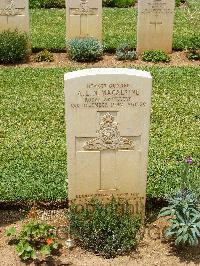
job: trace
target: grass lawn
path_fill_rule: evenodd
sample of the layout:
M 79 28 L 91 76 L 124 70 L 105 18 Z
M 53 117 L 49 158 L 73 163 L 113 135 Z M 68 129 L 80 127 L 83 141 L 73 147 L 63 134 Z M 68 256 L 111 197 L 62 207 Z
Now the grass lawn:
M 31 10 L 31 27 L 33 48 L 34 50 L 49 49 L 56 51 L 65 50 L 65 9 L 41 9 L 39 10 Z M 103 37 L 106 50 L 112 50 L 117 48 L 121 43 L 128 42 L 132 47 L 136 48 L 136 37 L 137 11 L 133 8 L 103 8 Z M 190 13 L 188 8 L 176 8 L 173 45 L 174 50 L 181 50 L 188 47 L 200 49 L 200 6 L 198 2 L 199 1 L 189 0 L 191 4 Z
M 2 98 L 1 111 L 2 125 L 0 138 L 2 143 L 1 148 L 1 155 L 0 200 L 52 199 L 63 199 L 67 196 L 66 183 L 66 152 L 65 141 L 63 75 L 68 69 L 24 69 L 9 68 L 0 70 L 0 85 Z M 148 196 L 155 197 L 161 197 L 171 190 L 176 189 L 179 185 L 182 166 L 181 162 L 185 156 L 191 155 L 194 160 L 189 176 L 195 187 L 200 190 L 199 170 L 198 166 L 199 158 L 199 141 L 198 137 L 199 129 L 198 125 L 199 115 L 199 87 L 200 69 L 189 67 L 171 67 L 164 68 L 154 67 L 146 69 L 152 73 L 154 82 L 153 87 L 149 158 L 148 181 Z

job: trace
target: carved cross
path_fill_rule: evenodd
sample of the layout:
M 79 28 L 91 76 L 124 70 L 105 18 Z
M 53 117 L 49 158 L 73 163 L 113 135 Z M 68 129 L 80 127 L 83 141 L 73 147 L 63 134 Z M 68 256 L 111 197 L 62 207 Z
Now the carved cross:
M 155 31 L 157 27 L 157 25 L 162 25 L 162 22 L 158 22 L 156 21 L 154 22 L 150 22 L 151 25 L 155 25 Z
M 80 0 L 80 4 L 79 8 L 71 8 L 70 10 L 70 14 L 75 16 L 79 16 L 80 18 L 80 36 L 85 37 L 87 34 L 87 27 L 89 26 L 88 23 L 88 16 L 98 15 L 97 14 L 98 8 L 90 8 L 87 0 Z
M 117 172 L 116 168 L 117 160 L 117 154 L 119 150 L 124 151 L 129 151 L 134 150 L 134 144 L 133 140 L 127 137 L 120 137 L 119 127 L 118 123 L 114 121 L 114 116 L 109 113 L 102 116 L 99 129 L 97 132 L 97 137 L 91 139 L 87 141 L 83 144 L 83 149 L 86 151 L 100 151 L 100 187 L 99 192 L 108 191 L 116 191 L 117 187 L 114 186 L 117 181 Z M 103 186 L 108 186 L 109 182 L 108 178 L 113 183 L 111 188 L 105 187 Z

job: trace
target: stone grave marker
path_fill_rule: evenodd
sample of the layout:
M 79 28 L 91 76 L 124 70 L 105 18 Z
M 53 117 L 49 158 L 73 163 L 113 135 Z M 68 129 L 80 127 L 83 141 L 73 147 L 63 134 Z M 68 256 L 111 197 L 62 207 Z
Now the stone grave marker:
M 162 50 L 168 53 L 172 53 L 173 26 L 174 16 L 175 0 L 138 0 L 138 14 L 137 37 L 137 52 L 140 54 L 146 50 Z
M 27 0 L 0 0 L 0 31 L 9 30 L 20 30 L 18 31 L 29 33 L 29 1 Z
M 102 38 L 102 0 L 66 0 L 66 18 L 67 22 L 66 29 L 67 40 L 81 37 L 93 37 L 99 40 L 103 39 Z
M 113 68 L 99 68 L 76 71 L 65 74 L 65 101 L 67 136 L 67 146 L 68 188 L 68 197 L 71 202 L 81 203 L 85 200 L 95 196 L 102 198 L 107 198 L 113 195 L 124 198 L 131 202 L 133 208 L 133 212 L 140 212 L 145 203 L 146 191 L 147 166 L 148 152 L 149 127 L 151 104 L 151 97 L 152 79 L 150 73 L 143 71 L 127 69 Z

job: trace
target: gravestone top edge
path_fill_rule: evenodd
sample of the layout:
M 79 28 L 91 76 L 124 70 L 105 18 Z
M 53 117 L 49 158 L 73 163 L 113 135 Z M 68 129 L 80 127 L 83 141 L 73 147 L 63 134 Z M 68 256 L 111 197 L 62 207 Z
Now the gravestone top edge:
M 82 77 L 86 76 L 105 75 L 119 75 L 136 76 L 145 78 L 152 79 L 151 73 L 146 71 L 133 69 L 123 68 L 91 68 L 89 69 L 79 70 L 66 73 L 65 72 L 64 79 L 64 80 L 73 79 Z

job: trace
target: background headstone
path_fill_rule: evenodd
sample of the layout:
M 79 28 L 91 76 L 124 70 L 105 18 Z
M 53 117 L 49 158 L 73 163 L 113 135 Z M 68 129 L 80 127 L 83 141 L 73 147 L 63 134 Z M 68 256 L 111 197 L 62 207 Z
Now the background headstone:
M 66 0 L 66 18 L 67 22 L 66 29 L 67 40 L 81 37 L 93 37 L 99 40 L 103 39 L 102 38 L 102 0 Z
M 138 0 L 138 14 L 137 37 L 137 52 L 140 54 L 146 50 L 162 50 L 168 53 L 172 53 L 173 26 L 174 16 L 175 0 Z
M 133 202 L 135 213 L 145 203 L 147 168 L 149 126 L 151 103 L 151 95 L 152 79 L 150 73 L 144 71 L 124 69 L 115 69 L 103 68 L 101 69 L 90 69 L 72 72 L 65 74 L 65 99 L 67 138 L 68 194 L 69 200 L 78 202 L 85 198 L 89 198 L 94 196 L 105 197 L 112 195 L 129 199 Z
M 0 0 L 0 31 L 9 30 L 20 30 L 18 31 L 29 33 L 29 1 L 27 0 Z

